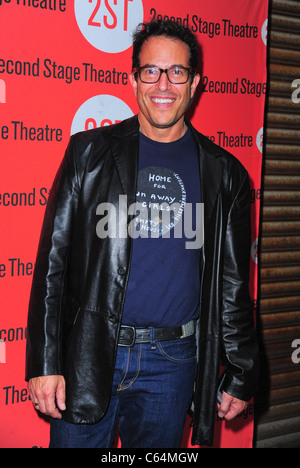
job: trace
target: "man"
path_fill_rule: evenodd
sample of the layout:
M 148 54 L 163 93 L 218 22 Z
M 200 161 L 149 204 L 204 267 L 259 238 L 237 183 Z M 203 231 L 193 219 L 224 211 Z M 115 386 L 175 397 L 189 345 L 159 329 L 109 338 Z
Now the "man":
M 117 421 L 123 447 L 175 448 L 180 446 L 187 411 L 193 403 L 193 444 L 212 445 L 220 362 L 222 355 L 226 368 L 222 400 L 218 406 L 219 416 L 230 420 L 244 410 L 253 393 L 257 378 L 257 347 L 248 287 L 250 236 L 250 212 L 248 174 L 236 159 L 196 131 L 184 116 L 195 95 L 200 79 L 197 69 L 197 41 L 190 31 L 173 22 L 151 22 L 135 33 L 131 81 L 139 106 L 138 116 L 113 126 L 81 133 L 73 136 L 52 188 L 44 221 L 32 287 L 28 325 L 27 376 L 31 398 L 37 410 L 51 416 L 51 447 L 112 447 Z M 199 206 L 204 206 L 204 220 L 200 214 Z M 204 230 L 204 245 L 199 233 Z

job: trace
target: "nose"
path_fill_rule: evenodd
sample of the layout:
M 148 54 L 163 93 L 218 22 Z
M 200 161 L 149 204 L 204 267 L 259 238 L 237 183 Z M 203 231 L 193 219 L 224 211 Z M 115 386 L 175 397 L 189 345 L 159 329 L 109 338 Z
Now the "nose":
M 165 73 L 164 71 L 161 75 L 160 79 L 157 84 L 158 89 L 163 92 L 167 91 L 170 86 L 171 88 L 171 84 L 168 79 L 166 71 Z

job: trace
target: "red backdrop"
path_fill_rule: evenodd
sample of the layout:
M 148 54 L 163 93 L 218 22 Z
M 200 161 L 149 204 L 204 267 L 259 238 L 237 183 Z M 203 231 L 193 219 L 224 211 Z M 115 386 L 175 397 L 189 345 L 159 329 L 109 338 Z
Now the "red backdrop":
M 254 304 L 257 296 L 257 266 L 256 249 L 258 234 L 262 155 L 262 139 L 266 85 L 266 48 L 268 0 L 189 0 L 185 2 L 177 0 L 56 0 L 0 0 L 0 159 L 0 293 L 0 447 L 47 447 L 49 439 L 49 424 L 35 412 L 30 402 L 24 375 L 27 309 L 36 252 L 43 215 L 51 184 L 72 132 L 109 124 L 129 117 L 137 112 L 137 105 L 128 78 L 131 62 L 131 34 L 136 25 L 143 21 L 167 16 L 181 21 L 197 33 L 202 47 L 203 69 L 203 90 L 191 113 L 192 122 L 200 131 L 237 156 L 250 173 L 253 222 L 252 234 L 251 291 Z M 230 424 L 218 421 L 216 412 L 216 433 L 214 447 L 248 448 L 252 446 L 254 406 L 252 402 L 247 411 Z M 189 419 L 182 447 L 190 447 Z

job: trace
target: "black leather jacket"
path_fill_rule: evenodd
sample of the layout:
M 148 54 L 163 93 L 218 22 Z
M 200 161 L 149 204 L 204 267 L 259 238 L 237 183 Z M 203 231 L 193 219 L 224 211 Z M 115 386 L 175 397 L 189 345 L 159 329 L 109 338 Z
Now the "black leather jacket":
M 50 193 L 40 240 L 33 281 L 29 308 L 28 327 L 26 379 L 43 375 L 64 375 L 67 387 L 67 408 L 62 417 L 72 423 L 97 423 L 106 412 L 110 396 L 119 333 L 131 259 L 131 239 L 100 239 L 96 233 L 96 225 L 99 220 L 95 210 L 100 203 L 110 202 L 118 209 L 119 194 L 127 194 L 128 207 L 135 202 L 138 169 L 139 129 L 137 116 L 116 125 L 80 133 L 72 137 Z M 194 398 L 192 444 L 212 445 L 217 387 L 221 355 L 225 359 L 228 371 L 223 390 L 239 399 L 248 400 L 252 397 L 258 374 L 258 351 L 251 302 L 248 289 L 251 233 L 250 222 L 250 192 L 247 172 L 235 158 L 200 134 L 188 122 L 199 147 L 201 187 L 205 221 L 205 238 L 201 261 L 201 309 L 197 333 L 198 355 L 198 367 Z

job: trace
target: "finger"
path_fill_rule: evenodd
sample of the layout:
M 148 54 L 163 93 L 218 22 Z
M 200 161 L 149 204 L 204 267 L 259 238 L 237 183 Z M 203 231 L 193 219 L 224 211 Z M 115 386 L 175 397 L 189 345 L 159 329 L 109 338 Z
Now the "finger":
M 49 394 L 45 393 L 44 401 L 45 407 L 44 405 L 45 409 L 44 414 L 56 419 L 60 419 L 62 417 L 60 412 L 56 405 L 55 398 L 55 393 L 51 393 Z
M 39 404 L 35 395 L 36 394 L 33 394 L 30 390 L 29 392 L 29 396 L 32 403 L 34 407 L 34 408 L 38 410 Z
M 35 409 L 40 411 L 43 412 L 44 412 L 44 408 L 45 406 L 43 402 L 43 396 L 41 391 L 35 386 L 30 382 L 28 386 L 30 395 L 30 398 Z
M 240 400 L 235 400 L 231 405 L 229 410 L 225 417 L 226 421 L 230 421 L 235 418 L 241 413 L 244 411 L 247 406 L 247 403 L 243 402 Z
M 46 410 L 46 408 L 43 397 L 39 395 L 36 394 L 36 395 L 33 401 L 34 407 L 37 410 L 44 414 L 45 414 Z
M 63 381 L 58 384 L 56 395 L 56 403 L 58 407 L 61 411 L 65 411 L 66 410 L 65 397 L 65 385 L 64 381 Z
M 45 386 L 41 385 L 37 385 L 34 392 L 33 391 L 34 396 L 33 400 L 35 408 L 39 410 L 43 414 L 56 418 L 60 416 L 60 414 L 56 407 L 55 402 L 55 393 L 49 389 Z
M 223 393 L 222 400 L 218 410 L 218 415 L 221 419 L 225 417 L 229 411 L 231 403 L 233 399 L 234 398 L 224 392 Z
M 37 403 L 37 400 L 35 396 L 35 394 L 32 388 L 31 381 L 29 381 L 28 385 L 28 389 L 31 402 L 32 400 L 33 405 L 34 405 L 36 401 Z
M 228 411 L 224 416 L 224 418 L 228 421 L 230 421 L 236 417 L 239 413 L 235 411 L 236 410 L 232 407 L 230 407 Z

